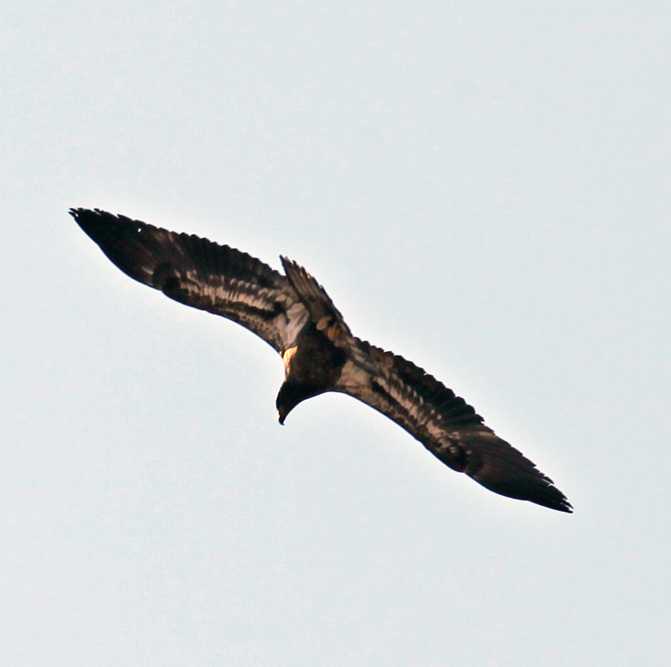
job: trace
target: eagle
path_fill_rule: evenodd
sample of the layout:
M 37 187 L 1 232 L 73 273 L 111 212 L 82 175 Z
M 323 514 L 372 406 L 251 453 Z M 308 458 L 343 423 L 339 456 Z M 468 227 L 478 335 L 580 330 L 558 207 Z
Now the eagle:
M 384 350 L 354 336 L 323 287 L 304 268 L 286 257 L 281 257 L 284 275 L 247 253 L 192 235 L 174 232 L 102 210 L 69 209 L 76 222 L 118 268 L 133 279 L 158 290 L 177 302 L 236 321 L 267 342 L 282 356 L 286 375 L 275 401 L 280 425 L 294 408 L 304 400 L 330 391 L 347 394 L 374 408 L 401 426 L 449 468 L 466 474 L 492 492 L 564 512 L 572 512 L 572 507 L 563 493 L 528 458 L 494 433 L 471 406 L 427 372 L 400 356 Z

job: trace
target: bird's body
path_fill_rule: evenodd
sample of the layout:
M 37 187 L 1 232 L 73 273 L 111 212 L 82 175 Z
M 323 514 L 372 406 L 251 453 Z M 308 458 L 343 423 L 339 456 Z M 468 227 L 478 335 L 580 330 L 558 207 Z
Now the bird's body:
M 535 465 L 486 426 L 474 409 L 432 376 L 405 359 L 354 337 L 325 291 L 306 270 L 283 257 L 284 275 L 245 253 L 194 236 L 179 234 L 99 210 L 71 209 L 71 213 L 80 226 L 121 270 L 136 280 L 160 290 L 176 301 L 231 319 L 256 333 L 281 354 L 287 374 L 275 401 L 281 423 L 302 400 L 330 391 L 345 393 L 359 399 L 395 421 L 452 469 L 466 473 L 491 491 L 569 513 L 572 508 L 561 491 Z

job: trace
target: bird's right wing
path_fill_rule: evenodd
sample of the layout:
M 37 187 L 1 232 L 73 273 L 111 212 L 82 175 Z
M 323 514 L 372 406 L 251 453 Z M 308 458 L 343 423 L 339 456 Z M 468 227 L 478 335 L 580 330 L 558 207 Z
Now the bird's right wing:
M 502 495 L 531 502 L 563 512 L 571 512 L 572 508 L 565 496 L 535 465 L 520 452 L 494 433 L 472 407 L 428 373 L 401 357 L 356 339 L 362 351 L 376 367 L 376 373 L 369 373 L 350 361 L 345 365 L 335 390 L 352 396 L 371 406 L 397 423 L 417 439 L 440 460 L 454 470 L 465 473 L 490 490 Z
M 193 235 L 179 234 L 122 216 L 116 216 L 100 210 L 80 209 L 69 211 L 80 226 L 100 247 L 105 254 L 116 266 L 133 279 L 161 291 L 167 296 L 181 303 L 225 317 L 240 324 L 259 336 L 282 354 L 291 345 L 308 318 L 307 310 L 292 288 L 287 278 L 259 260 L 232 248 Z

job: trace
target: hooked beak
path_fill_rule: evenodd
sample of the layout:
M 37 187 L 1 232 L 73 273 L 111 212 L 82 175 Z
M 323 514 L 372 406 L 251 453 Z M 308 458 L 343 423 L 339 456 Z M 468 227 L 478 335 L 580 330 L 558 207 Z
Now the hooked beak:
M 289 412 L 281 409 L 277 411 L 277 418 L 280 425 L 284 425 L 284 422 Z

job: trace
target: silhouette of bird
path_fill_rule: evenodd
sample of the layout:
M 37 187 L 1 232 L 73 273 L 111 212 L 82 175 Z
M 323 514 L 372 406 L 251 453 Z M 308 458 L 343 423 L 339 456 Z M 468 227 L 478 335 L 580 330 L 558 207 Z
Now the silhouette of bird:
M 192 235 L 172 232 L 119 215 L 79 208 L 69 211 L 79 225 L 117 267 L 133 279 L 159 290 L 178 302 L 233 320 L 264 339 L 283 357 L 286 375 L 275 401 L 281 425 L 300 402 L 328 391 L 345 393 L 369 405 L 396 422 L 450 468 L 466 474 L 488 489 L 504 496 L 532 502 L 558 511 L 571 512 L 572 507 L 562 492 L 534 464 L 490 429 L 472 407 L 424 370 L 401 357 L 355 337 L 321 285 L 303 267 L 281 256 L 285 276 L 244 252 Z

